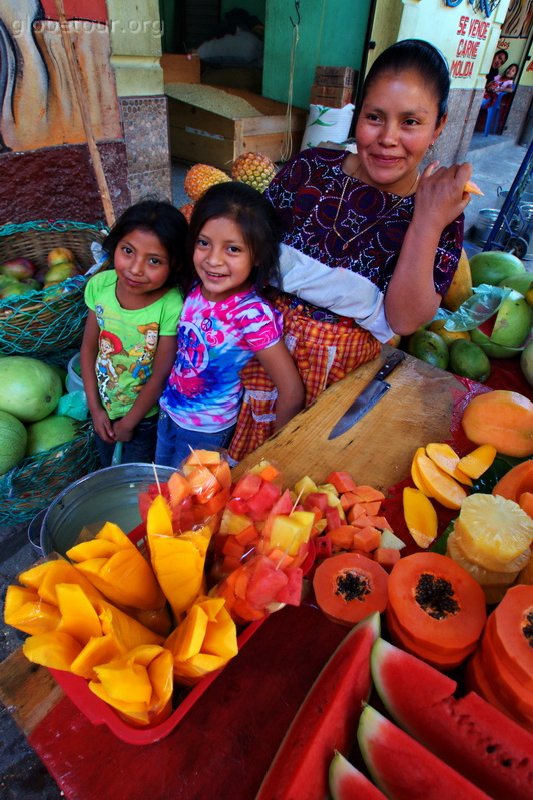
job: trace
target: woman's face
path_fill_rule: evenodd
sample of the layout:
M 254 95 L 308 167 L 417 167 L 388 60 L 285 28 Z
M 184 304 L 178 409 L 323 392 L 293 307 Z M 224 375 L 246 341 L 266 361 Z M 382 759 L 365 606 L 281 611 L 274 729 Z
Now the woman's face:
M 492 68 L 498 69 L 506 62 L 508 57 L 506 52 L 499 52 L 494 55 L 492 63 Z
M 445 124 L 445 117 L 437 124 L 438 102 L 434 89 L 413 69 L 397 73 L 384 73 L 372 83 L 362 104 L 355 132 L 359 165 L 356 173 L 358 178 L 382 190 L 402 195 L 410 193 L 417 179 L 418 168 L 430 145 L 437 139 Z

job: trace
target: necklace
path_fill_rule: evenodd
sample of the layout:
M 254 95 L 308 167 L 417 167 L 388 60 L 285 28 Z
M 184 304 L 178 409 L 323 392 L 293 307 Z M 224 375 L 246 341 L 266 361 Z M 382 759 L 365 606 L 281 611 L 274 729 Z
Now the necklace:
M 349 239 L 344 242 L 342 249 L 346 250 L 351 243 L 360 236 L 365 233 L 380 222 L 390 216 L 393 211 L 397 209 L 405 198 L 413 193 L 419 181 L 419 174 L 417 173 L 414 182 L 406 194 L 398 198 L 388 210 L 368 225 L 359 231 Z M 341 195 L 332 228 L 335 233 L 342 239 L 344 238 L 337 228 L 337 223 L 341 207 L 343 203 L 348 182 L 352 176 L 347 175 L 345 179 Z

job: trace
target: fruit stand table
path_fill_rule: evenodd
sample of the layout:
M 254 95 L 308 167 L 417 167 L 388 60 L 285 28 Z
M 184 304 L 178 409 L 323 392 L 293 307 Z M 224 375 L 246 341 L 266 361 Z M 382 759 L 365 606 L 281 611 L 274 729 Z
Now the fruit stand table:
M 126 797 L 130 800 L 164 800 L 211 800 L 215 797 L 231 797 L 235 800 L 252 800 L 288 726 L 312 682 L 348 629 L 328 621 L 307 597 L 300 608 L 288 607 L 272 615 L 254 634 L 166 739 L 146 746 L 129 745 L 115 737 L 105 726 L 93 726 L 61 691 L 47 670 L 28 663 L 19 649 L 0 665 L 0 696 L 67 798 Z M 262 457 L 267 457 L 282 469 L 285 484 L 292 485 L 305 474 L 321 481 L 332 469 L 348 469 L 357 481 L 385 489 L 407 478 L 414 449 L 429 442 L 449 440 L 452 414 L 471 389 L 452 375 L 409 356 L 388 378 L 392 388 L 375 407 L 345 435 L 329 442 L 327 438 L 330 429 L 385 359 L 383 355 L 325 391 L 313 406 L 297 415 L 284 429 L 238 466 L 237 475 Z

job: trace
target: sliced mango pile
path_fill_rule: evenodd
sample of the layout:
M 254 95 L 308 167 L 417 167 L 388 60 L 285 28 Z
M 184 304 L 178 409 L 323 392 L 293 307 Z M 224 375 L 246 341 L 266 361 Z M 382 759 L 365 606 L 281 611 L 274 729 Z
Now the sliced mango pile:
M 411 477 L 416 488 L 406 487 L 403 497 L 404 515 L 407 526 L 418 547 L 428 548 L 437 536 L 437 516 L 431 500 L 435 500 L 448 509 L 459 510 L 467 496 L 473 480 L 479 478 L 492 464 L 496 456 L 496 449 L 490 445 L 483 445 L 461 458 L 448 443 L 430 443 L 424 447 L 420 447 L 415 451 L 411 465 Z

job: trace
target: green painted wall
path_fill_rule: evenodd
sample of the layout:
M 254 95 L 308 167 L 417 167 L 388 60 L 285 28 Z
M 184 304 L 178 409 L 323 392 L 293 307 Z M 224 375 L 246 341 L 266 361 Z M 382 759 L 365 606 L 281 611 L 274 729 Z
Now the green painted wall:
M 297 44 L 294 73 L 293 105 L 308 108 L 316 66 L 349 66 L 360 71 L 363 55 L 371 0 L 309 0 L 304 0 L 300 4 L 299 40 Z M 297 22 L 295 4 L 286 0 L 267 0 L 266 9 L 264 68 L 263 75 L 263 95 L 287 103 L 289 93 L 291 54 L 293 39 L 293 27 L 290 17 Z

